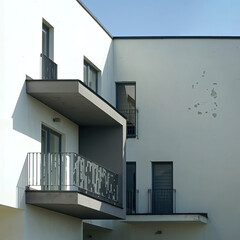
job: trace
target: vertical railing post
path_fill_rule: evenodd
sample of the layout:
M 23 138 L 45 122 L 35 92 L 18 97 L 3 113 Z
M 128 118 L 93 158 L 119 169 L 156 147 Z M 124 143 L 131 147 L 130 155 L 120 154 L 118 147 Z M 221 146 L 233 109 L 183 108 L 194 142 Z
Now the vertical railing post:
M 148 189 L 148 213 L 152 213 L 153 211 L 152 200 L 153 202 L 152 197 L 153 199 L 152 194 L 152 190 L 150 189 Z
M 136 204 L 135 209 L 136 207 L 135 212 L 135 213 L 139 213 L 139 191 L 140 190 L 136 189 L 136 194 L 135 192 L 136 198 Z

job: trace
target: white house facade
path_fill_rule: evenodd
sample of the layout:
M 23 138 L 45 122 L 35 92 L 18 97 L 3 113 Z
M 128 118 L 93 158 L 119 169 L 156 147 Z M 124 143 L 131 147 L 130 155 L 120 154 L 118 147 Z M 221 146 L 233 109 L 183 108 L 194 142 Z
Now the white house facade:
M 238 206 L 240 198 L 238 177 L 240 166 L 239 155 L 240 129 L 238 125 L 240 114 L 238 107 L 240 80 L 240 39 L 236 37 L 112 37 L 81 2 L 74 0 L 69 1 L 43 0 L 30 1 L 2 0 L 0 4 L 0 35 L 0 79 L 1 83 L 0 106 L 1 149 L 0 188 L 0 238 L 12 240 L 49 239 L 167 239 L 171 240 L 188 239 L 204 240 L 239 239 L 238 221 L 240 214 Z

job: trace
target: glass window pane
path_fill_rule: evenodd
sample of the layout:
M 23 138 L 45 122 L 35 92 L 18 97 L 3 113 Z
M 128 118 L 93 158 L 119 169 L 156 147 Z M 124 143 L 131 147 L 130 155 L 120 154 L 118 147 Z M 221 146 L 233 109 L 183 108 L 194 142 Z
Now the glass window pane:
M 97 72 L 90 68 L 89 74 L 88 85 L 92 90 L 96 91 L 97 89 Z
M 89 87 L 96 92 L 97 92 L 98 78 L 98 71 L 88 63 L 89 62 L 84 61 L 84 83 Z
M 42 30 L 42 53 L 48 57 L 49 57 L 49 28 L 44 24 L 43 23 Z
M 88 85 L 88 68 L 84 63 L 84 83 Z
M 46 131 L 42 129 L 41 136 L 41 152 L 43 153 L 47 153 L 47 132 Z
M 136 95 L 135 91 L 136 87 L 135 83 L 121 83 L 117 84 L 117 108 L 127 119 L 127 136 L 130 137 L 130 136 L 135 137 L 136 133 L 136 128 L 135 130 L 136 124 L 136 98 L 135 94 Z
M 50 133 L 50 147 L 49 152 L 54 153 L 59 152 L 60 150 L 60 137 L 52 133 Z

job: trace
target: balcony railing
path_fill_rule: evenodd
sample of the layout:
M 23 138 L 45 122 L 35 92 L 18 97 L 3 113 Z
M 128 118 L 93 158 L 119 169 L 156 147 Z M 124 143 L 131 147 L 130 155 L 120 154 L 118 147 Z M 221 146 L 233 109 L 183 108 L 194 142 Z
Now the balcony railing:
M 174 189 L 160 189 L 156 190 L 148 189 L 148 206 L 146 206 L 148 210 L 146 211 L 141 211 L 141 209 L 139 209 L 139 192 L 138 190 L 134 191 L 127 191 L 127 195 L 126 193 L 127 199 L 127 214 L 151 214 L 155 215 L 160 214 L 169 214 L 176 213 L 176 190 Z
M 42 61 L 42 79 L 47 80 L 53 79 L 57 79 L 57 64 L 47 57 L 46 55 L 42 54 L 41 53 Z
M 136 109 L 119 109 L 119 112 L 123 114 L 127 119 L 127 137 L 135 137 L 136 135 Z
M 28 184 L 27 188 L 31 190 L 54 191 L 76 191 L 99 200 L 107 202 L 114 205 L 121 206 L 121 202 L 119 198 L 119 176 L 111 171 L 75 153 L 50 153 L 46 154 L 42 153 L 28 153 L 27 160 L 28 158 Z
M 176 209 L 175 204 L 176 206 L 176 190 L 174 189 L 159 189 L 155 190 L 152 190 L 152 214 L 166 214 L 175 213 Z

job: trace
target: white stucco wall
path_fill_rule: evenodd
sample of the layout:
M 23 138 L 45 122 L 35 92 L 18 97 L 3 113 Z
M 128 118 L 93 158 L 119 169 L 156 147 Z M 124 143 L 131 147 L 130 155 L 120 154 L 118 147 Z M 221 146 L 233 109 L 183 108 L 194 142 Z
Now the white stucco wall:
M 111 38 L 100 26 L 82 7 L 76 0 L 37 0 L 13 1 L 2 0 L 0 4 L 0 18 L 1 22 L 0 31 L 1 44 L 0 49 L 0 82 L 1 86 L 0 103 L 0 146 L 1 157 L 0 180 L 0 204 L 7 206 L 24 208 L 25 238 L 26 239 L 81 239 L 82 225 L 79 219 L 71 218 L 45 210 L 46 211 L 37 210 L 33 207 L 26 207 L 24 194 L 25 182 L 24 164 L 28 152 L 41 152 L 41 125 L 43 124 L 62 134 L 63 138 L 62 151 L 78 152 L 78 126 L 56 112 L 26 94 L 25 83 L 26 75 L 34 79 L 41 79 L 41 73 L 42 31 L 43 18 L 54 27 L 54 60 L 58 65 L 58 79 L 78 79 L 83 80 L 83 60 L 85 56 L 102 71 L 100 85 L 106 89 L 113 87 L 112 80 L 112 61 Z M 111 91 L 103 91 L 98 92 L 107 98 L 111 95 Z M 53 122 L 53 117 L 59 117 L 61 122 Z
M 0 233 L 1 239 L 8 240 L 24 240 L 24 211 L 22 210 L 12 208 L 0 205 Z
M 50 1 L 45 0 L 32 1 L 28 0 L 21 2 L 13 0 L 14 1 L 1 1 L 1 5 L 4 5 L 4 15 L 0 15 L 4 20 L 2 28 L 4 29 L 3 34 L 4 38 L 3 42 L 4 52 L 1 46 L 1 54 L 0 58 L 4 65 L 0 68 L 1 84 L 1 110 L 0 114 L 1 140 L 2 166 L 0 171 L 1 181 L 0 188 L 3 193 L 0 197 L 0 203 L 12 206 L 17 206 L 16 190 L 15 190 L 26 156 L 27 152 L 36 151 L 40 152 L 40 143 L 41 123 L 45 123 L 46 125 L 63 134 L 65 151 L 78 151 L 78 126 L 61 116 L 61 123 L 53 123 L 52 118 L 60 115 L 58 114 L 37 101 L 26 94 L 24 81 L 27 75 L 34 79 L 41 79 L 41 60 L 40 56 L 42 49 L 42 21 L 45 20 L 54 27 L 54 60 L 58 65 L 58 79 L 83 79 L 83 63 L 84 55 L 100 69 L 102 74 L 107 68 L 111 69 L 112 62 L 107 59 L 113 55 L 109 50 L 111 47 L 111 38 L 87 12 L 82 7 L 76 0 L 68 1 Z M 113 87 L 108 83 L 112 77 L 106 73 L 101 80 L 101 85 Z
M 173 179 L 176 192 L 176 212 L 206 212 L 209 216 L 209 222 L 206 227 L 206 235 L 199 233 L 199 239 L 237 239 L 240 235 L 238 229 L 238 219 L 240 212 L 237 206 L 240 199 L 240 194 L 238 190 L 238 179 L 240 164 L 239 160 L 240 152 L 239 146 L 240 138 L 240 130 L 239 126 L 240 111 L 238 107 L 240 83 L 240 41 L 228 39 L 159 39 L 152 40 L 114 39 L 114 81 L 136 81 L 136 100 L 139 113 L 139 139 L 127 139 L 127 161 L 135 161 L 137 170 L 137 189 L 139 189 L 139 212 L 146 213 L 148 208 L 147 191 L 152 188 L 151 162 L 158 161 L 173 161 Z M 177 235 L 170 239 L 179 239 Z
M 82 240 L 83 230 L 83 224 L 81 219 L 76 218 L 50 211 L 40 208 L 31 206 L 27 206 L 24 216 L 25 228 L 25 240 L 30 240 L 35 239 L 42 240 L 49 239 L 53 240 L 64 239 L 78 240 Z

